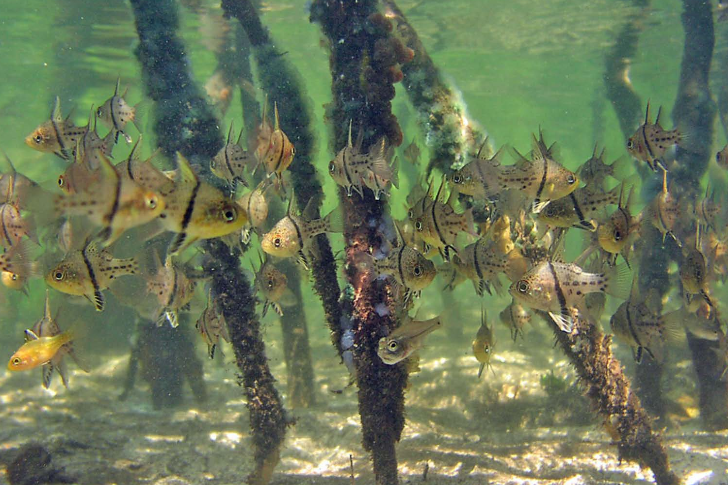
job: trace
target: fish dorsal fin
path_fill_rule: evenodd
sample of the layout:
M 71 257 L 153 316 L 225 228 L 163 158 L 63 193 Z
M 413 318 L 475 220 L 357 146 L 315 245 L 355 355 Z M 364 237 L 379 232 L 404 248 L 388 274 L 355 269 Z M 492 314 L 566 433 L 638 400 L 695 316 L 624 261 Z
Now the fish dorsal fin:
M 701 235 L 700 228 L 701 224 L 697 223 L 696 224 L 695 247 L 696 250 L 702 254 L 701 249 L 702 245 L 701 244 Z
M 141 143 L 142 145 L 143 136 L 144 135 L 140 134 L 137 140 L 134 144 L 127 159 L 127 163 L 131 164 L 134 160 L 140 160 L 140 157 L 138 155 L 137 150 L 140 149 Z
M 245 129 L 243 126 L 240 131 L 237 139 L 236 144 L 241 146 L 240 143 L 242 139 L 242 137 Z M 232 123 L 231 126 L 232 128 Z
M 667 175 L 667 171 L 665 170 L 663 170 L 663 177 L 662 192 L 663 194 L 667 194 L 668 192 Z
M 483 159 L 484 155 L 483 151 L 488 145 L 489 140 L 489 136 L 486 136 L 482 143 L 481 144 L 476 155 L 476 158 L 481 159 Z
M 391 335 L 391 337 L 402 338 L 422 338 L 438 328 L 442 326 L 441 318 L 437 316 L 427 320 L 415 320 L 408 316 L 405 316 L 401 324 Z
M 275 101 L 274 104 L 274 129 L 276 130 L 280 130 L 279 115 L 279 113 L 277 107 L 277 101 Z
M 361 152 L 362 147 L 363 143 L 364 131 L 362 126 L 360 125 L 358 130 L 357 139 L 355 143 L 354 147 L 357 152 Z
M 49 292 L 47 288 L 46 291 L 45 296 L 44 313 L 44 317 L 49 320 L 53 319 L 52 318 L 51 311 L 50 312 Z
M 231 144 L 234 128 L 234 121 L 231 121 L 227 137 L 227 141 L 226 144 L 229 145 Z M 241 134 L 242 136 L 242 131 Z
M 597 158 L 598 144 L 598 142 L 595 142 L 595 144 L 593 150 L 592 158 Z M 603 155 L 603 150 L 602 153 Z M 601 159 L 601 154 L 600 157 Z
M 114 182 L 115 185 L 118 180 L 119 174 L 116 170 L 108 157 L 102 153 L 99 153 L 99 157 L 101 161 L 99 169 L 100 169 L 103 179 L 115 181 Z
M 115 87 L 114 96 L 118 96 L 119 95 L 120 85 L 120 76 L 118 76 L 117 79 L 116 85 Z
M 633 304 L 637 303 L 639 296 L 639 276 L 637 273 L 633 278 L 631 287 L 628 301 Z
M 650 124 L 650 114 L 649 116 L 650 110 L 650 102 L 648 99 L 646 107 L 646 111 L 644 123 L 646 125 Z
M 187 158 L 178 151 L 176 154 L 177 163 L 179 171 L 180 180 L 185 183 L 190 183 L 195 184 L 199 181 L 197 174 L 193 170 Z
M 304 219 L 308 221 L 314 220 L 314 219 L 318 218 L 318 201 L 316 195 L 309 198 L 303 211 L 301 214 Z
M 661 105 L 658 109 L 658 111 L 657 116 L 655 121 L 655 125 L 660 126 L 660 121 L 661 109 Z
M 402 247 L 407 244 L 406 243 L 402 234 L 402 231 L 398 222 L 394 220 L 392 220 L 395 228 L 396 239 L 397 243 L 396 247 Z
M 347 147 L 349 148 L 353 148 L 352 137 L 352 120 L 350 119 L 348 131 L 348 136 Z
M 516 161 L 516 164 L 531 163 L 531 160 L 530 160 L 522 154 L 514 147 L 512 147 L 511 149 L 514 157 Z
M 291 217 L 293 213 L 294 193 L 294 189 L 292 189 L 289 197 L 288 204 L 286 211 L 286 216 Z
M 30 329 L 26 329 L 24 332 L 25 336 L 25 341 L 27 342 L 40 339 L 39 338 L 39 337 L 34 331 Z
M 51 119 L 57 122 L 62 122 L 63 120 L 60 103 L 60 97 L 56 95 L 53 107 L 51 113 Z
M 441 199 L 443 193 L 443 189 L 446 183 L 446 176 L 443 176 L 442 180 L 435 197 L 435 202 L 442 202 Z

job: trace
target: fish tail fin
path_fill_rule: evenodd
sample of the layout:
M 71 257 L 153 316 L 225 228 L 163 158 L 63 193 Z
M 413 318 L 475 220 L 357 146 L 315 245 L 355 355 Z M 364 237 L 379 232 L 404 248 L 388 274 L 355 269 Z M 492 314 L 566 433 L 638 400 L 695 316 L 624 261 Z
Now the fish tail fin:
M 28 245 L 25 239 L 22 239 L 14 245 L 6 252 L 0 256 L 0 270 L 15 274 L 21 277 L 30 277 L 37 276 L 38 272 L 38 266 L 31 256 Z
M 369 153 L 372 158 L 371 165 L 371 169 L 374 174 L 384 179 L 388 180 L 392 180 L 392 171 L 390 166 L 387 161 L 386 139 L 383 137 L 370 148 Z
M 391 183 L 394 188 L 399 188 L 399 171 L 400 161 L 398 156 L 395 156 L 392 161 L 390 166 L 391 178 Z
M 325 228 L 326 232 L 343 233 L 344 229 L 344 216 L 342 208 L 339 203 L 336 208 L 335 208 L 324 217 Z
M 150 105 L 146 100 L 142 100 L 136 104 L 133 108 L 134 114 L 132 121 L 135 127 L 136 127 L 140 134 L 144 132 L 144 124 L 147 117 Z
M 633 163 L 631 157 L 624 155 L 614 160 L 610 166 L 611 176 L 619 181 L 623 181 L 633 173 Z
M 617 298 L 625 300 L 628 299 L 632 288 L 632 275 L 629 266 L 626 264 L 620 264 L 610 268 L 605 273 L 604 293 L 608 294 Z

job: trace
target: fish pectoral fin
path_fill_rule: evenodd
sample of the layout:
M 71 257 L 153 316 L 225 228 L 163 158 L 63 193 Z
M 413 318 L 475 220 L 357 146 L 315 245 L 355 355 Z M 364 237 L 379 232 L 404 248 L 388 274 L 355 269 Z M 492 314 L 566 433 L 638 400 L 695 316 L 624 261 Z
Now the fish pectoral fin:
M 573 329 L 573 317 L 569 313 L 567 308 L 563 308 L 559 314 L 553 312 L 549 312 L 549 315 L 552 319 L 559 327 L 563 331 L 567 333 L 571 333 Z
M 54 368 L 53 364 L 49 362 L 47 365 L 43 365 L 41 369 L 42 371 L 42 384 L 45 389 L 49 388 Z
M 273 309 L 279 316 L 283 316 L 283 311 L 281 305 L 276 302 L 270 302 L 270 305 Z
M 38 335 L 32 330 L 30 329 L 26 329 L 24 333 L 26 342 L 39 339 Z
M 84 295 L 94 306 L 97 312 L 103 311 L 105 306 L 105 299 L 103 295 L 100 290 L 95 290 L 92 297 L 87 296 L 89 295 Z
M 310 269 L 309 262 L 303 250 L 299 250 L 296 256 L 296 259 L 298 263 L 302 265 L 304 269 L 308 271 Z
M 532 204 L 532 211 L 535 215 L 536 214 L 540 213 L 550 202 L 551 201 L 544 201 L 534 200 Z
M 484 363 L 480 363 L 479 369 L 478 372 L 477 377 L 480 378 L 482 374 L 486 364 Z

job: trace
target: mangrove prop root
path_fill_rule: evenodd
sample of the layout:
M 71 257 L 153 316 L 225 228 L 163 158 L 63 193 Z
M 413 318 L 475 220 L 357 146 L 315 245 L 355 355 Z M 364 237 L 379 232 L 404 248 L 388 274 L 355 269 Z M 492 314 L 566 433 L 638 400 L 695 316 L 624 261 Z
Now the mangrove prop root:
M 672 190 L 681 198 L 691 200 L 701 195 L 700 181 L 706 170 L 710 159 L 714 133 L 713 129 L 716 116 L 716 106 L 711 95 L 709 85 L 709 75 L 714 43 L 713 12 L 709 3 L 693 0 L 683 0 L 682 22 L 685 33 L 685 40 L 677 99 L 672 112 L 675 125 L 690 134 L 687 140 L 677 148 L 678 167 L 670 174 L 673 184 Z M 720 378 L 724 367 L 716 342 L 702 341 L 689 335 L 688 340 L 697 377 L 700 393 L 699 405 L 704 425 L 710 429 L 728 429 L 728 383 Z
M 650 418 L 641 405 L 639 399 L 630 387 L 629 381 L 623 372 L 621 364 L 613 355 L 611 349 L 611 336 L 604 335 L 596 325 L 579 317 L 575 319 L 575 327 L 572 333 L 562 332 L 547 314 L 539 312 L 552 328 L 559 344 L 575 368 L 582 384 L 586 389 L 586 395 L 604 418 L 605 427 L 616 443 L 620 459 L 635 461 L 652 469 L 657 485 L 676 485 L 680 483 L 679 478 L 670 470 L 667 454 L 659 436 L 653 432 Z
M 365 258 L 370 247 L 379 247 L 382 241 L 380 231 L 388 218 L 387 207 L 383 202 L 374 200 L 372 193 L 366 189 L 364 196 L 355 195 L 348 197 L 340 190 L 345 216 L 345 231 L 348 282 L 353 289 L 350 300 L 342 304 L 350 307 L 354 337 L 354 356 L 364 448 L 372 453 L 376 484 L 398 484 L 396 451 L 395 447 L 404 426 L 404 389 L 407 379 L 406 371 L 402 365 L 389 366 L 383 363 L 376 353 L 379 339 L 392 330 L 396 324 L 391 284 L 367 281 L 364 272 L 356 262 Z M 329 115 L 334 127 L 336 151 L 347 144 L 349 122 L 362 130 L 365 149 L 384 136 L 389 146 L 401 144 L 402 136 L 398 123 L 391 111 L 391 101 L 395 94 L 393 83 L 402 79 L 398 74 L 398 62 L 404 62 L 401 43 L 389 36 L 392 26 L 376 9 L 377 1 L 342 2 L 335 0 L 315 0 L 311 8 L 311 20 L 319 23 L 331 46 L 330 61 L 333 101 Z M 375 311 L 377 306 L 387 308 L 387 312 Z
M 265 353 L 265 347 L 260 331 L 260 324 L 255 313 L 255 297 L 251 294 L 250 285 L 239 267 L 240 250 L 231 251 L 224 243 L 217 240 L 211 240 L 204 245 L 210 257 L 206 269 L 213 274 L 212 290 L 217 299 L 226 321 L 239 372 L 238 383 L 243 386 L 247 399 L 254 450 L 255 470 L 247 480 L 252 485 L 263 485 L 269 483 L 272 472 L 279 459 L 280 450 L 285 436 L 286 428 L 289 423 L 278 392 L 274 385 L 275 381 L 270 371 Z
M 394 21 L 397 35 L 402 39 L 404 45 L 413 51 L 412 59 L 402 65 L 403 78 L 402 82 L 410 99 L 418 114 L 418 121 L 422 129 L 427 135 L 431 156 L 427 169 L 428 174 L 435 168 L 447 173 L 466 162 L 466 156 L 476 151 L 484 136 L 482 132 L 469 119 L 465 125 L 466 115 L 464 105 L 459 101 L 454 89 L 445 82 L 437 67 L 430 57 L 416 32 L 393 0 L 384 0 L 383 4 Z
M 178 21 L 175 1 L 170 0 L 131 0 L 140 42 L 137 52 L 149 96 L 155 101 L 156 121 L 154 128 L 158 143 L 163 152 L 171 154 L 178 150 L 195 162 L 200 173 L 207 170 L 207 161 L 222 147 L 222 137 L 210 108 L 205 102 L 189 73 L 182 43 L 176 36 Z M 256 469 L 249 478 L 249 484 L 262 485 L 267 484 L 277 462 L 288 422 L 265 357 L 265 350 L 255 312 L 255 300 L 250 291 L 250 285 L 240 269 L 239 250 L 230 251 L 220 240 L 208 240 L 204 246 L 210 257 L 207 268 L 212 275 L 213 294 L 217 295 L 227 324 L 248 403 Z
M 322 187 L 314 165 L 315 148 L 310 101 L 305 95 L 300 75 L 287 60 L 286 56 L 276 49 L 267 30 L 262 24 L 254 5 L 248 0 L 223 0 L 222 7 L 227 17 L 236 17 L 247 34 L 257 64 L 261 86 L 268 95 L 269 103 L 277 102 L 281 125 L 296 149 L 295 158 L 289 169 L 291 173 L 296 203 L 302 210 L 312 197 L 319 207 L 323 199 Z M 331 333 L 332 342 L 341 356 L 341 322 L 342 314 L 338 300 L 340 291 L 336 273 L 336 263 L 326 234 L 317 236 L 312 242 L 311 251 L 314 256 L 311 262 L 311 271 L 314 290 L 322 300 L 325 317 Z
M 157 145 L 168 158 L 178 151 L 192 160 L 199 157 L 206 159 L 212 158 L 222 145 L 222 137 L 217 127 L 217 121 L 205 99 L 200 93 L 197 86 L 192 80 L 183 44 L 177 36 L 178 22 L 177 6 L 175 0 L 131 0 L 139 42 L 136 53 L 142 69 L 142 75 L 147 94 L 154 102 L 154 131 L 157 137 Z

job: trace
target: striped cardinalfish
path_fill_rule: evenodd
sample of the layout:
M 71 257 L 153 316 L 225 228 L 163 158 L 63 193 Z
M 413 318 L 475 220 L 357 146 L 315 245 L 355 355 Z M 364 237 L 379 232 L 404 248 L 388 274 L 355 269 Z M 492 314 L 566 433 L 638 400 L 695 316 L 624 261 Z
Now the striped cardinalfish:
M 646 162 L 652 171 L 657 171 L 658 166 L 666 171 L 667 169 L 666 162 L 664 158 L 667 151 L 671 146 L 679 144 L 683 140 L 683 136 L 679 129 L 675 129 L 667 131 L 662 128 L 660 122 L 661 106 L 658 110 L 657 118 L 653 124 L 650 118 L 650 108 L 648 102 L 646 110 L 645 121 L 627 141 L 626 146 L 628 151 L 635 159 Z
M 139 112 L 142 102 L 134 106 L 130 106 L 125 99 L 128 92 L 128 87 L 120 95 L 120 78 L 117 78 L 114 94 L 99 107 L 96 113 L 98 117 L 114 134 L 115 143 L 117 141 L 119 134 L 123 135 L 128 144 L 133 142 L 129 134 L 125 132 L 127 124 L 132 122 L 141 134 L 142 130 L 139 116 Z
M 238 181 L 247 186 L 244 176 L 246 167 L 251 172 L 254 167 L 254 156 L 247 151 L 243 149 L 240 143 L 242 138 L 243 131 L 240 132 L 237 142 L 233 140 L 233 124 L 231 122 L 226 143 L 218 152 L 210 162 L 210 171 L 217 177 L 227 181 L 231 187 L 231 192 L 235 193 Z
M 61 113 L 60 98 L 57 96 L 49 119 L 41 124 L 30 134 L 25 139 L 26 145 L 38 151 L 46 153 L 53 153 L 63 159 L 68 161 L 72 160 L 73 154 L 77 143 L 86 132 L 88 127 L 77 127 L 70 119 L 70 115 L 64 119 Z
M 160 264 L 156 251 L 154 255 L 157 260 L 157 273 L 147 278 L 147 292 L 156 297 L 158 305 L 154 317 L 159 327 L 168 321 L 172 327 L 178 327 L 178 312 L 187 307 L 194 295 L 194 290 L 198 280 L 187 276 L 184 266 L 177 265 L 173 262 L 172 257 L 168 254 L 164 264 Z
M 439 316 L 426 320 L 415 320 L 408 316 L 404 317 L 400 325 L 389 336 L 380 338 L 378 345 L 377 354 L 385 364 L 393 365 L 409 357 L 415 352 L 423 347 L 425 338 L 431 333 L 442 326 L 442 322 Z
M 108 288 L 112 282 L 122 276 L 139 274 L 139 266 L 136 258 L 119 259 L 114 257 L 107 249 L 100 249 L 94 241 L 88 240 L 82 249 L 72 251 L 64 257 L 65 258 L 46 274 L 45 280 L 48 285 L 60 292 L 72 295 L 82 296 L 92 302 L 97 311 L 103 311 L 105 304 L 105 298 L 102 291 Z
M 282 174 L 291 164 L 295 155 L 295 148 L 287 136 L 280 127 L 277 103 L 274 103 L 274 117 L 275 123 L 273 127 L 266 121 L 265 112 L 258 132 L 255 152 L 255 156 L 258 162 L 266 171 L 268 178 L 274 177 L 279 185 L 282 181 Z
M 553 227 L 564 228 L 575 227 L 593 232 L 597 230 L 597 225 L 592 218 L 609 205 L 618 205 L 622 187 L 618 186 L 607 192 L 587 187 L 578 189 L 563 198 L 551 201 L 538 215 L 538 219 Z

